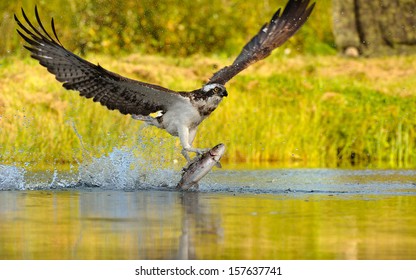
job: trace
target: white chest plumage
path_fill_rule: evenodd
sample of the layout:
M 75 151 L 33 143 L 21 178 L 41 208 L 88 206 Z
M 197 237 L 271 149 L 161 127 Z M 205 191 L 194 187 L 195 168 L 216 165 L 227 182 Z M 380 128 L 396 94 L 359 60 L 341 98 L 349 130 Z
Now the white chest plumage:
M 174 136 L 178 136 L 178 132 L 181 127 L 187 127 L 188 129 L 192 128 L 196 128 L 202 121 L 204 119 L 200 114 L 197 108 L 193 106 L 193 104 L 189 101 L 185 102 L 181 102 L 174 105 L 161 117 L 161 126 L 169 133 Z

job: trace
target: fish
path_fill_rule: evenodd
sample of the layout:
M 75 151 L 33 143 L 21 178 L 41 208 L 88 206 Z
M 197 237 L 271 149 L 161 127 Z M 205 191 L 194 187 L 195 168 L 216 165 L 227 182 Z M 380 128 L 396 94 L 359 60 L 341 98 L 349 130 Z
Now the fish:
M 221 167 L 219 162 L 225 152 L 225 145 L 221 143 L 212 148 L 201 156 L 193 160 L 188 166 L 184 168 L 181 179 L 175 189 L 187 190 L 193 187 L 199 188 L 198 182 L 215 166 Z

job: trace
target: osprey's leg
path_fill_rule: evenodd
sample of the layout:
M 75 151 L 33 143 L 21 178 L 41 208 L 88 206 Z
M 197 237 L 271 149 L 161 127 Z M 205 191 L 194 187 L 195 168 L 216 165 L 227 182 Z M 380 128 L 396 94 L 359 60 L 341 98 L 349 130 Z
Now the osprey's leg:
M 188 153 L 188 149 L 191 148 L 191 144 L 189 142 L 189 131 L 187 127 L 180 127 L 182 128 L 178 129 L 178 135 L 180 139 L 181 144 L 183 148 L 181 152 L 183 156 L 184 156 L 188 163 L 191 162 L 191 159 Z
M 191 159 L 188 153 L 185 149 L 182 149 L 181 154 L 184 156 L 188 163 L 192 162 L 191 161 Z
M 196 135 L 197 130 L 198 129 L 194 128 L 189 130 L 188 143 L 192 146 L 193 143 Z
M 189 142 L 191 146 L 195 138 L 197 130 L 196 128 L 189 130 Z M 197 149 L 201 151 L 201 155 L 202 154 L 209 151 L 211 149 L 207 148 L 209 149 Z M 217 168 L 222 168 L 220 162 L 218 162 L 215 164 Z M 198 156 L 193 159 L 196 160 L 199 158 Z M 188 167 L 192 162 L 194 161 L 190 162 L 189 161 Z M 196 189 L 198 189 L 198 183 L 196 186 Z
M 191 164 L 199 159 L 199 157 L 197 156 L 192 159 L 190 159 L 188 152 L 184 149 L 183 148 L 182 153 L 186 159 L 187 159 L 188 163 L 183 169 L 185 171 Z M 197 129 L 195 128 L 189 130 L 188 142 L 191 147 L 195 138 Z
M 194 139 L 196 134 L 196 129 L 189 130 L 186 126 L 184 126 L 178 129 L 178 131 L 179 137 L 183 148 L 181 153 L 185 158 L 188 162 L 191 162 L 191 159 L 188 153 L 188 152 L 192 152 L 196 153 L 200 155 L 204 153 L 210 149 L 201 149 L 193 148 L 192 145 Z

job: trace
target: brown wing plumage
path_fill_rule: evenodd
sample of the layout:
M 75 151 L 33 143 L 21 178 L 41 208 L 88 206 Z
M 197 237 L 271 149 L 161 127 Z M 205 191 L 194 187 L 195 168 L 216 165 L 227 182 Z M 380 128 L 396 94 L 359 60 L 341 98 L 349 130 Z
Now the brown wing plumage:
M 22 9 L 22 14 L 27 24 L 26 26 L 15 16 L 16 21 L 21 30 L 16 30 L 19 34 L 30 46 L 23 46 L 31 52 L 31 56 L 35 59 L 51 73 L 54 74 L 57 80 L 63 83 L 63 87 L 69 90 L 79 91 L 81 96 L 88 98 L 93 98 L 93 102 L 99 102 L 111 110 L 117 109 L 124 114 L 128 114 L 147 115 L 153 112 L 160 111 L 167 111 L 172 104 L 179 101 L 184 101 L 186 97 L 174 91 L 155 85 L 145 83 L 126 78 L 105 69 L 98 65 L 94 65 L 64 48 L 56 34 L 53 18 L 51 24 L 54 38 L 46 31 L 41 21 L 36 6 L 35 13 L 40 29 L 35 28 Z
M 281 45 L 297 32 L 302 25 L 306 22 L 314 7 L 315 3 L 309 6 L 309 0 L 289 0 L 282 14 L 280 15 L 281 9 L 278 10 L 273 16 L 270 22 L 266 23 L 254 37 L 246 44 L 241 52 L 232 65 L 223 68 L 214 74 L 210 79 L 208 84 L 218 83 L 223 85 L 226 83 L 236 75 L 250 65 L 269 56 L 273 50 Z

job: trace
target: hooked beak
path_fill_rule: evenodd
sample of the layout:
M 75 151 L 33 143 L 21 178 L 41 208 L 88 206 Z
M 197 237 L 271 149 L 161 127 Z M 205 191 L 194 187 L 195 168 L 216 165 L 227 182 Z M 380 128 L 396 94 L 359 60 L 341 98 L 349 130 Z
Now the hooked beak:
M 221 95 L 221 97 L 227 97 L 228 95 L 228 94 L 227 90 L 224 90 Z

